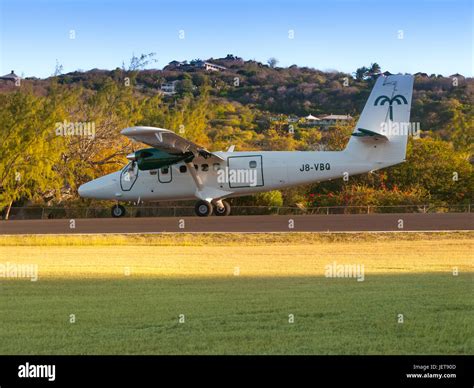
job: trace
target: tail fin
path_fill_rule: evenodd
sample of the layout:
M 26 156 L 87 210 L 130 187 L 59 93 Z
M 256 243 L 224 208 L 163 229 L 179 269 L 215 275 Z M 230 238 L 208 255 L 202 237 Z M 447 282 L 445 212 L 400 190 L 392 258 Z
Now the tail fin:
M 350 155 L 354 159 L 375 164 L 374 169 L 403 162 L 406 156 L 406 149 L 408 134 L 412 127 L 410 123 L 410 112 L 414 79 L 412 75 L 391 75 L 389 76 L 379 76 L 376 82 L 344 152 Z

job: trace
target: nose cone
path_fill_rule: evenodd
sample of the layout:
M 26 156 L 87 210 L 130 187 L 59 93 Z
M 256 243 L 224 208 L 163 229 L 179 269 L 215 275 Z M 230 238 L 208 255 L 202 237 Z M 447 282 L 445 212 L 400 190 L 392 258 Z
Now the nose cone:
M 78 190 L 78 193 L 81 197 L 86 198 L 93 198 L 92 194 L 94 191 L 93 187 L 94 187 L 93 181 L 90 181 L 80 186 Z
M 118 187 L 117 175 L 114 173 L 105 176 L 91 181 L 84 184 L 79 187 L 78 192 L 80 196 L 84 198 L 105 199 L 115 199 Z

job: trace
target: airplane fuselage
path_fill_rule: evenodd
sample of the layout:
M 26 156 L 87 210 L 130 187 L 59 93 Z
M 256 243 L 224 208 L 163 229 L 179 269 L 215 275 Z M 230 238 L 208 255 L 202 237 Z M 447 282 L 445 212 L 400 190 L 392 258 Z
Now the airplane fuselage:
M 348 158 L 346 153 L 337 151 L 305 152 L 283 151 L 260 151 L 256 152 L 219 152 L 220 156 L 223 160 L 218 163 L 214 160 L 210 163 L 205 159 L 192 163 L 204 187 L 211 187 L 227 192 L 222 198 L 230 198 L 305 184 L 347 177 L 368 172 L 391 164 L 381 163 L 375 169 L 373 162 L 356 161 Z M 94 191 L 94 198 L 125 201 L 147 201 L 190 200 L 196 198 L 196 186 L 191 175 L 187 170 L 189 168 L 183 161 L 172 166 L 154 170 L 143 171 L 136 168 L 132 171 L 129 164 L 121 170 L 90 182 L 90 189 Z M 86 197 L 87 186 L 83 192 Z

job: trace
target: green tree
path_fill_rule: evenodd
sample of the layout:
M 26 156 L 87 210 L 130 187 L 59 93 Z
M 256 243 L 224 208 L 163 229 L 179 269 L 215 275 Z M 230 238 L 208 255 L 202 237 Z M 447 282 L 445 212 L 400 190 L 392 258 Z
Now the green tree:
M 38 97 L 29 91 L 18 91 L 10 94 L 0 94 L 0 132 L 2 140 L 0 151 L 0 208 L 5 209 L 5 219 L 9 219 L 9 213 L 12 205 L 15 201 L 29 199 L 43 199 L 58 196 L 63 183 L 58 167 L 61 163 L 65 150 L 64 138 L 55 133 L 55 124 L 62 119 L 60 108 L 53 102 L 42 97 Z
M 448 129 L 451 135 L 451 139 L 456 150 L 468 152 L 472 155 L 474 151 L 474 118 L 472 106 L 464 107 L 458 100 L 454 107 L 451 122 Z
M 186 95 L 190 95 L 193 93 L 194 89 L 194 85 L 191 76 L 187 73 L 185 73 L 182 80 L 178 82 L 177 87 L 177 91 L 181 96 Z
M 421 187 L 428 191 L 435 202 L 449 203 L 465 203 L 472 202 L 474 190 L 474 175 L 473 166 L 469 163 L 468 154 L 461 152 L 455 152 L 453 145 L 444 141 L 427 138 L 413 140 L 408 143 L 407 159 L 405 163 L 395 166 L 387 170 L 387 181 L 390 188 L 396 186 L 401 189 L 407 189 L 413 186 Z
M 369 76 L 373 78 L 380 74 L 381 72 L 381 68 L 379 64 L 377 63 L 372 63 L 369 68 L 367 74 Z
M 278 60 L 276 58 L 272 57 L 270 58 L 269 58 L 267 62 L 270 67 L 271 68 L 275 68 L 278 63 Z
M 363 66 L 363 67 L 357 69 L 354 74 L 356 80 L 361 81 L 367 78 L 367 77 L 369 70 L 367 67 Z

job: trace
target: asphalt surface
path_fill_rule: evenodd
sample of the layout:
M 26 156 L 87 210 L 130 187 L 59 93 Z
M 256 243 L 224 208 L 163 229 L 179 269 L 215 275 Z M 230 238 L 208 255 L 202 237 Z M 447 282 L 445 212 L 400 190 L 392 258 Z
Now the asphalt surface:
M 207 218 L 191 217 L 127 218 L 116 218 L 43 220 L 20 220 L 0 221 L 0 234 L 86 234 L 125 233 L 206 232 L 362 232 L 369 231 L 373 232 L 398 231 L 439 231 L 474 230 L 474 213 L 430 213 L 426 214 L 412 213 L 398 214 L 318 215 L 292 216 L 238 216 L 222 217 L 212 216 Z

